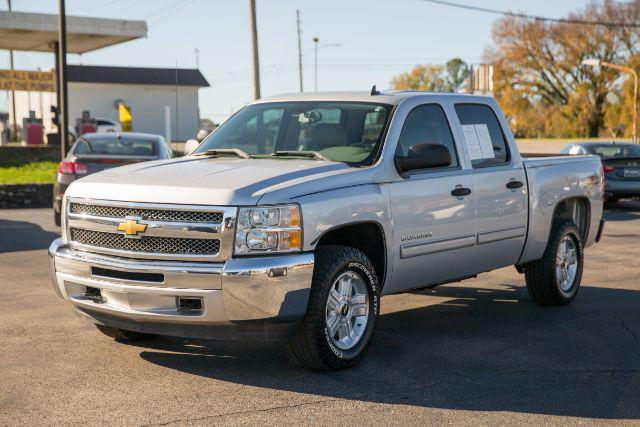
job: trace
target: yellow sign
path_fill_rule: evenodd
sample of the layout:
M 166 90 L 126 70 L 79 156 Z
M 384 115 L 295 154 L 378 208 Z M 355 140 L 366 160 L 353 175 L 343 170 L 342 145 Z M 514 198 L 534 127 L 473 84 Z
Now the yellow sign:
M 119 117 L 122 129 L 122 131 L 127 132 L 131 132 L 132 128 L 132 121 L 131 108 L 122 103 L 118 104 L 119 112 Z
M 147 228 L 147 224 L 140 224 L 135 220 L 127 220 L 124 222 L 119 224 L 117 230 L 120 231 L 124 231 L 126 236 L 136 236 L 140 233 L 145 232 Z
M 54 72 L 8 70 L 0 70 L 0 90 L 30 91 L 41 92 L 56 92 L 56 80 Z

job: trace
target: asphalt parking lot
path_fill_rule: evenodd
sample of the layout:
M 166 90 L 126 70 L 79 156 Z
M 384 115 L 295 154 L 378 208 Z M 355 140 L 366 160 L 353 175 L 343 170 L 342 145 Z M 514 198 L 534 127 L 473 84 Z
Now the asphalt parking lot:
M 385 297 L 382 301 L 382 316 L 372 349 L 357 368 L 337 373 L 318 373 L 289 365 L 276 344 L 243 344 L 160 337 L 141 346 L 118 343 L 100 334 L 92 325 L 76 317 L 70 306 L 56 297 L 49 281 L 46 248 L 57 235 L 50 210 L 0 210 L 0 425 L 69 423 L 138 425 L 153 424 L 434 424 L 571 424 L 629 420 L 637 424 L 640 414 L 640 203 L 624 202 L 606 214 L 608 221 L 602 242 L 586 251 L 585 272 L 579 297 L 570 307 L 540 308 L 527 296 L 523 278 L 512 267 L 485 274 L 479 278 L 421 293 Z

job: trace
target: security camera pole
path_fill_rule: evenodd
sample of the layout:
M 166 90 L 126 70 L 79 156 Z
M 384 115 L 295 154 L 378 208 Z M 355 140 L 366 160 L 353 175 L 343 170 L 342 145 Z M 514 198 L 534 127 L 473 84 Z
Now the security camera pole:
M 633 112 L 632 143 L 638 143 L 637 132 L 637 115 L 638 117 L 637 108 L 638 80 L 638 76 L 636 71 L 632 68 L 627 66 L 602 61 L 596 58 L 591 58 L 589 59 L 585 59 L 582 61 L 582 65 L 594 67 L 598 66 L 611 68 L 631 74 L 634 78 L 633 107 Z
M 313 38 L 314 46 L 314 91 L 318 91 L 318 45 L 319 39 L 317 36 Z

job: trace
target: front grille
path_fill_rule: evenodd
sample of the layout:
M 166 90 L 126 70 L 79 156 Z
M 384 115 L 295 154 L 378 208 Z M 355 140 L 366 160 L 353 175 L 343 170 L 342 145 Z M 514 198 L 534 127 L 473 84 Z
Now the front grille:
M 81 244 L 102 248 L 139 252 L 164 254 L 197 255 L 217 255 L 220 248 L 220 241 L 217 239 L 203 239 L 173 238 L 144 236 L 139 239 L 126 238 L 123 234 L 101 232 L 74 228 L 70 228 L 70 234 L 71 240 Z
M 69 209 L 70 213 L 100 217 L 119 218 L 124 218 L 128 216 L 140 217 L 145 220 L 152 221 L 207 223 L 220 224 L 223 220 L 224 212 L 217 212 L 177 210 L 133 208 L 87 204 L 81 203 L 71 203 Z

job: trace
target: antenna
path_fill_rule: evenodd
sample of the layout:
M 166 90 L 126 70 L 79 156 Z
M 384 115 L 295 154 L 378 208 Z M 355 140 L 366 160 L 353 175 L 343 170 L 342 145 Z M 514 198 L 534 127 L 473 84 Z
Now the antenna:
M 373 85 L 370 93 L 370 96 L 380 95 L 380 92 L 376 89 L 376 85 Z

